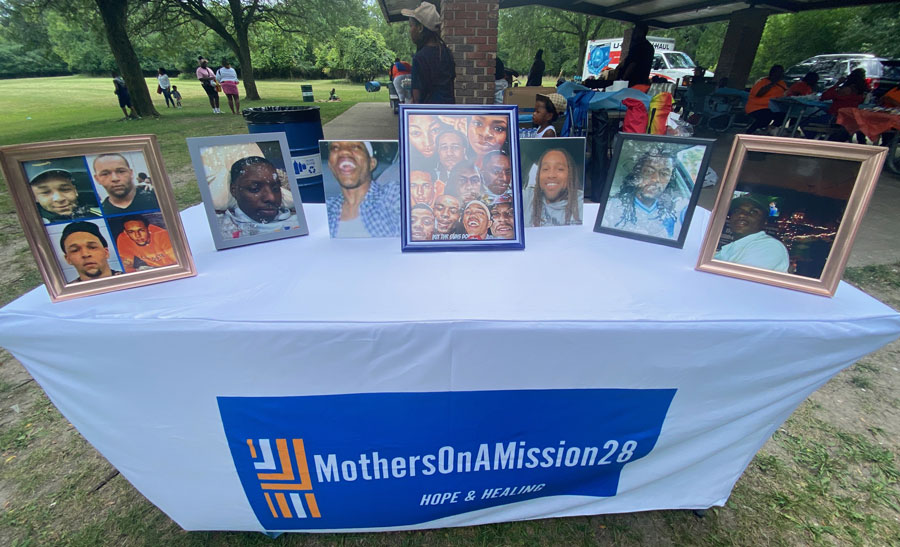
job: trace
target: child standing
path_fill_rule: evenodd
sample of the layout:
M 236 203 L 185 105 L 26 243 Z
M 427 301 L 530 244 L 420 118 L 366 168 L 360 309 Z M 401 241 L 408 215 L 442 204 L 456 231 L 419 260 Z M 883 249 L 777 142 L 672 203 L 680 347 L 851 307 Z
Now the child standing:
M 178 108 L 182 108 L 182 97 L 180 93 L 177 89 L 177 86 L 173 85 L 171 87 L 171 93 L 176 102 L 176 107 Z

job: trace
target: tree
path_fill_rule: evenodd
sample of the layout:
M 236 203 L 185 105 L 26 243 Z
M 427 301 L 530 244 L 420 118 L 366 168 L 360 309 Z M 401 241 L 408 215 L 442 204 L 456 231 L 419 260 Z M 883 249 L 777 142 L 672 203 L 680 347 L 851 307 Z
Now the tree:
M 409 35 L 409 24 L 404 22 L 388 23 L 379 15 L 375 28 L 383 37 L 387 48 L 392 51 L 403 60 L 410 61 L 415 52 L 415 46 Z
M 577 61 L 575 67 L 579 72 L 584 63 L 584 57 L 588 40 L 594 39 L 604 30 L 604 34 L 611 32 L 625 32 L 622 24 L 607 19 L 558 10 L 554 10 L 553 17 L 555 21 L 540 28 L 547 30 L 554 30 L 559 33 L 573 37 L 578 48 Z
M 302 36 L 298 34 L 286 34 L 270 23 L 264 23 L 256 26 L 251 35 L 251 45 L 254 55 L 256 66 L 260 74 L 269 77 L 294 77 L 295 73 L 307 75 L 317 72 L 313 50 Z
M 256 84 L 250 49 L 249 34 L 250 26 L 265 16 L 266 8 L 260 0 L 254 0 L 245 3 L 240 0 L 227 0 L 227 3 L 207 2 L 200 0 L 167 0 L 158 3 L 159 10 L 152 14 L 151 18 L 171 23 L 180 16 L 186 16 L 209 28 L 225 42 L 237 58 L 240 66 L 246 99 L 253 100 L 260 99 Z M 183 24 L 183 20 L 176 24 Z
M 184 23 L 180 19 L 186 17 L 197 21 L 211 30 L 225 42 L 237 58 L 247 99 L 256 100 L 260 98 L 256 85 L 254 69 L 251 55 L 250 36 L 251 27 L 260 22 L 266 21 L 276 26 L 283 32 L 296 33 L 323 38 L 334 32 L 339 24 L 345 25 L 354 21 L 366 21 L 365 7 L 356 0 L 163 0 L 156 3 L 156 7 L 148 21 L 167 25 Z
M 711 23 L 694 25 L 668 30 L 651 30 L 649 35 L 657 37 L 666 37 L 675 39 L 675 50 L 686 52 L 697 64 L 707 68 L 714 67 L 718 60 L 728 23 L 722 22 Z
M 55 55 L 62 59 L 70 71 L 75 72 L 107 75 L 118 67 L 109 45 L 103 23 L 97 13 L 83 17 L 71 17 L 55 11 L 49 11 L 40 17 L 45 25 L 48 40 Z
M 387 48 L 382 35 L 371 29 L 362 29 L 358 27 L 346 27 L 340 29 L 335 37 L 325 45 L 316 49 L 317 66 L 339 72 L 355 81 L 365 81 L 384 71 L 391 64 L 395 53 Z
M 121 74 L 129 90 L 134 110 L 139 116 L 160 116 L 154 106 L 142 72 L 140 62 L 131 43 L 127 29 L 127 18 L 128 2 L 121 0 L 95 0 L 104 23 L 107 39 Z
M 543 49 L 546 69 L 549 73 L 581 73 L 587 41 L 592 39 L 622 37 L 626 25 L 620 22 L 541 6 L 527 6 L 501 10 L 498 23 L 498 53 L 508 68 L 512 68 L 520 72 L 527 72 L 538 48 Z
M 48 37 L 48 31 L 39 10 L 30 9 L 29 5 L 7 0 L 0 2 L 0 77 L 63 74 L 69 72 L 66 62 L 55 53 Z

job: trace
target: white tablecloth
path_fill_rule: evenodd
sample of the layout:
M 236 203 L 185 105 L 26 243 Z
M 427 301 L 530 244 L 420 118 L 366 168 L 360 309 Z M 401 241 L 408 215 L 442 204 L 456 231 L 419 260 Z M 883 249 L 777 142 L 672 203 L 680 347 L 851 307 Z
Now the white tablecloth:
M 203 211 L 195 206 L 182 214 L 199 275 L 194 278 L 53 304 L 41 286 L 0 310 L 0 342 L 26 366 L 67 419 L 146 496 L 186 529 L 399 529 L 471 524 L 527 518 L 721 505 L 756 451 L 797 405 L 838 371 L 898 336 L 900 315 L 843 282 L 832 299 L 694 271 L 707 215 L 699 208 L 683 250 L 593 233 L 597 206 L 585 205 L 585 226 L 527 229 L 525 251 L 402 254 L 398 239 L 329 240 L 324 205 L 305 205 L 311 235 L 216 252 Z M 556 407 L 531 415 L 545 401 L 580 400 L 578 414 L 615 439 L 605 428 L 644 418 L 624 401 L 646 394 L 662 402 L 655 426 L 642 424 L 641 453 L 623 455 L 611 491 L 596 495 L 579 490 L 576 479 L 554 486 L 554 476 L 541 476 L 542 492 L 511 490 L 476 507 L 449 500 L 433 509 L 421 496 L 443 491 L 426 476 L 391 478 L 396 484 L 378 496 L 397 496 L 382 515 L 357 519 L 341 500 L 369 496 L 365 481 L 330 483 L 321 477 L 327 457 L 357 442 L 358 454 L 375 450 L 407 457 L 424 432 L 447 426 L 447 434 L 476 439 L 480 431 L 491 431 L 484 443 L 538 443 L 528 430 Z M 305 438 L 311 480 L 300 491 L 315 494 L 316 503 L 303 497 L 265 497 L 249 480 L 260 470 L 266 440 L 280 462 L 275 438 Z M 340 409 L 364 408 L 368 417 L 390 407 L 379 420 L 419 419 L 417 409 L 468 404 L 481 404 L 528 405 L 492 423 L 493 417 L 447 413 L 441 425 L 391 423 L 386 438 L 370 439 Z M 483 472 L 494 481 L 474 489 L 532 484 L 526 464 L 513 472 Z M 374 399 L 314 397 L 337 394 L 384 394 Z M 323 431 L 303 430 L 298 421 L 331 424 Z M 427 394 L 421 404 L 397 394 Z M 551 416 L 564 430 L 567 415 Z M 249 442 L 253 460 L 241 460 Z M 311 518 L 299 519 L 300 503 Z

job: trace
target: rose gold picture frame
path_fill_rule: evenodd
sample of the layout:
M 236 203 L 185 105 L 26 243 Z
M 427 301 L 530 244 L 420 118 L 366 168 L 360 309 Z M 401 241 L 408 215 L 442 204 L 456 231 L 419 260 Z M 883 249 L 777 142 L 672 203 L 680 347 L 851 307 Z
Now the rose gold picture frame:
M 830 297 L 836 290 L 850 254 L 852 244 L 874 190 L 887 152 L 885 147 L 764 136 L 736 135 L 730 156 L 695 269 Z M 745 238 L 740 247 L 726 246 Z M 766 244 L 750 253 L 750 245 Z M 761 265 L 763 254 L 770 265 Z
M 196 271 L 170 182 L 165 171 L 156 135 L 135 135 L 24 144 L 0 147 L 0 165 L 13 199 L 18 217 L 51 299 L 55 302 L 194 276 Z M 73 243 L 72 233 L 82 234 L 86 247 L 93 246 L 99 250 L 101 258 L 76 259 L 66 248 L 66 243 Z M 101 182 L 101 176 L 109 185 L 103 162 L 121 164 L 122 180 L 108 192 Z M 118 207 L 112 199 L 121 192 L 125 197 Z M 40 189 L 45 189 L 56 198 L 40 197 Z M 137 249 L 126 256 L 125 247 Z M 126 225 L 137 228 L 126 234 Z M 94 225 L 88 230 L 82 229 L 86 223 Z M 143 235 L 137 235 L 143 221 Z

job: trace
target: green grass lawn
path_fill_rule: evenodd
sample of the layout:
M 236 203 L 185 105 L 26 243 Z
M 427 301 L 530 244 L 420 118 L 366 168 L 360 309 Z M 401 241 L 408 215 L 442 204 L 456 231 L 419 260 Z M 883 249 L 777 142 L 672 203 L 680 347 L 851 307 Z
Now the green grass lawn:
M 76 76 L 0 80 L 0 145 L 94 137 L 139 134 L 154 134 L 158 136 L 165 165 L 176 186 L 192 176 L 185 138 L 191 137 L 248 133 L 242 116 L 230 114 L 225 96 L 220 94 L 220 106 L 227 114 L 216 115 L 211 112 L 207 97 L 196 80 L 172 79 L 183 96 L 183 109 L 166 108 L 163 96 L 155 93 L 157 83 L 155 78 L 148 78 L 147 83 L 161 117 L 130 121 L 119 121 L 122 117 L 111 79 Z M 362 84 L 352 84 L 343 80 L 298 81 L 261 81 L 257 84 L 262 101 L 241 101 L 241 108 L 268 106 L 314 105 L 319 107 L 323 125 L 360 101 L 389 101 L 386 87 L 375 93 L 367 93 Z M 315 99 L 327 99 L 332 87 L 343 101 L 334 103 L 302 103 L 301 84 L 312 84 Z M 191 187 L 178 192 L 179 205 L 183 207 L 199 201 L 199 194 Z

